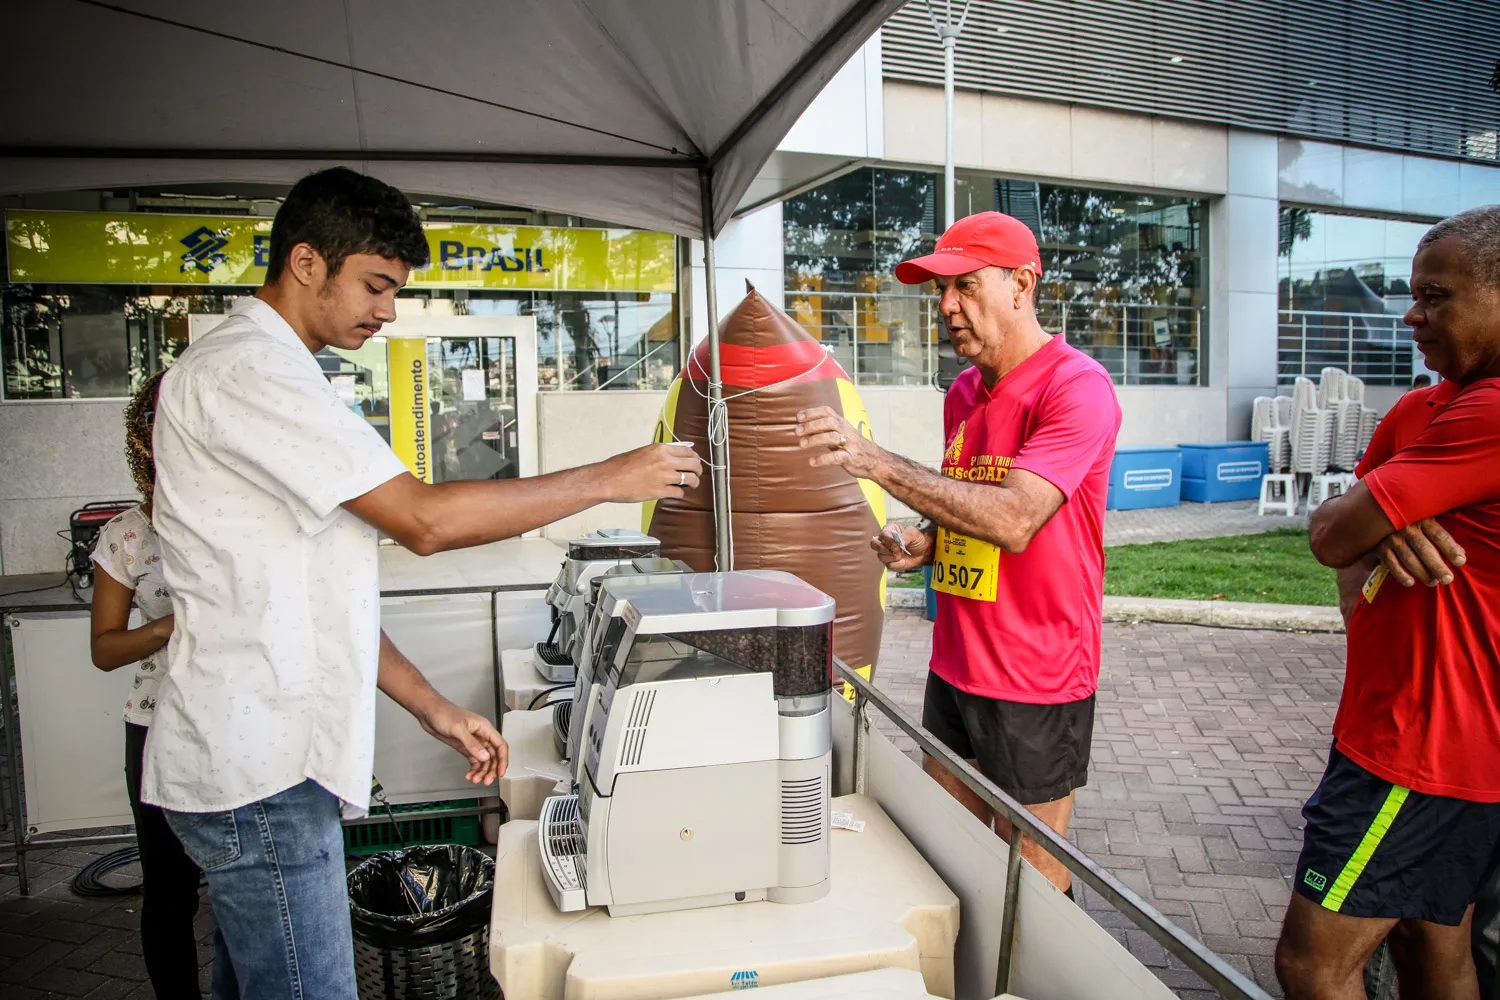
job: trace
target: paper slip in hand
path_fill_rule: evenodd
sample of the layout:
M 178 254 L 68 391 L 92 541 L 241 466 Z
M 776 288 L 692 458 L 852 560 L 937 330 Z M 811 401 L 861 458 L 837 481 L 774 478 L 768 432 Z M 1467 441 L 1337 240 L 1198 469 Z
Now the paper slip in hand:
M 857 833 L 862 833 L 865 827 L 865 822 L 861 820 L 854 820 L 852 812 L 842 811 L 834 811 L 831 817 L 831 826 L 836 829 L 842 829 Z

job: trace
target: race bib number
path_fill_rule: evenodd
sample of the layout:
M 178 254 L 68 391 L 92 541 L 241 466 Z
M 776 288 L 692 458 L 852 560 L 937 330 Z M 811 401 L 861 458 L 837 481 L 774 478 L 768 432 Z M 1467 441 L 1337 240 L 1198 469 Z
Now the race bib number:
M 934 590 L 956 596 L 990 602 L 995 602 L 1000 549 L 996 545 L 947 530 L 940 527 L 936 536 L 933 565 L 932 584 Z

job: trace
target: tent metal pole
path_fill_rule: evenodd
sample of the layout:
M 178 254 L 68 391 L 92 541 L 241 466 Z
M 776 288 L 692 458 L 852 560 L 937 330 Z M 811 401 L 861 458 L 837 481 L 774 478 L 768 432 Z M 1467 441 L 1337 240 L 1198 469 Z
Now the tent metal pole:
M 930 0 L 926 0 L 928 13 L 941 44 L 944 63 L 945 148 L 944 175 L 944 230 L 952 227 L 956 218 L 955 191 L 955 161 L 954 102 L 956 45 L 965 24 L 972 0 L 965 0 L 958 23 L 952 22 L 953 0 L 948 0 L 943 21 L 939 21 Z
M 952 227 L 955 221 L 954 97 L 955 55 L 957 33 L 945 26 L 941 38 L 944 60 L 945 148 L 944 176 L 945 230 Z
M 715 434 L 715 414 L 723 409 L 716 290 L 716 269 L 714 251 L 714 223 L 712 169 L 705 165 L 700 168 L 705 275 L 705 288 L 707 335 L 709 347 L 709 409 L 708 416 L 710 467 L 715 535 L 715 560 L 717 569 L 727 571 L 732 569 L 727 452 L 728 442 L 727 413 L 722 417 L 723 425 L 721 434 Z

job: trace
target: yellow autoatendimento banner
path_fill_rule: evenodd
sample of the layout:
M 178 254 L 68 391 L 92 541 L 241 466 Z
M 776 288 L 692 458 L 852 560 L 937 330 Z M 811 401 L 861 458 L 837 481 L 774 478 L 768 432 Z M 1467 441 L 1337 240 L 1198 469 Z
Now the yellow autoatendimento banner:
M 10 211 L 4 216 L 11 283 L 260 286 L 264 281 L 269 257 L 271 220 L 260 217 L 44 211 Z M 674 292 L 676 288 L 675 240 L 670 234 L 620 229 L 547 228 L 482 224 L 432 223 L 424 225 L 433 263 L 412 274 L 409 286 L 548 291 Z
M 427 374 L 426 339 L 421 337 L 393 337 L 387 341 L 390 402 L 390 437 L 393 449 L 415 477 L 429 483 L 433 482 L 430 430 L 430 409 Z

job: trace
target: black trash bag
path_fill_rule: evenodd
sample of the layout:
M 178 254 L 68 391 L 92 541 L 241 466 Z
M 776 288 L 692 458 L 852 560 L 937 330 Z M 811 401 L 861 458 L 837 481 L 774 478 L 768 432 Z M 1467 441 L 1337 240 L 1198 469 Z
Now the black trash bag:
M 494 860 L 474 848 L 458 845 L 429 845 L 375 855 L 356 867 L 347 877 L 353 937 L 380 949 L 408 949 L 450 943 L 489 925 L 494 877 Z

